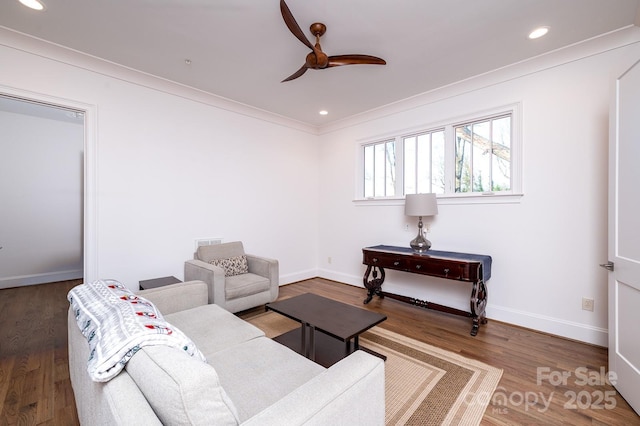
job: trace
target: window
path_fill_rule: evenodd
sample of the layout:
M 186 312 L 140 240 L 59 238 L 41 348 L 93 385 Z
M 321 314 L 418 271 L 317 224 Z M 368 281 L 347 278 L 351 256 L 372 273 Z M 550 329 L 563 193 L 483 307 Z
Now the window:
M 518 117 L 519 105 L 513 106 L 478 117 L 473 117 L 391 137 L 384 140 L 360 143 L 360 183 L 357 198 L 373 199 L 400 198 L 406 194 L 432 192 L 447 197 L 459 197 L 518 194 L 521 188 L 520 179 Z

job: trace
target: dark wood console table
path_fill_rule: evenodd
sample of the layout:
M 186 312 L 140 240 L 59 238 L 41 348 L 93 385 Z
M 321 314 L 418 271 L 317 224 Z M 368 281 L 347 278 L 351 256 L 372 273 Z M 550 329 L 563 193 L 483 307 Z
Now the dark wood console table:
M 487 300 L 487 282 L 491 275 L 491 266 L 492 260 L 491 256 L 430 250 L 421 254 L 417 254 L 410 248 L 381 245 L 363 248 L 363 264 L 368 265 L 363 278 L 363 282 L 368 291 L 364 304 L 370 303 L 374 295 L 391 298 L 418 306 L 472 318 L 471 335 L 476 337 L 480 323 L 485 324 L 487 321 L 485 311 Z M 419 274 L 472 283 L 472 289 L 470 299 L 470 312 L 465 311 L 409 297 L 381 291 L 385 278 L 385 268 Z

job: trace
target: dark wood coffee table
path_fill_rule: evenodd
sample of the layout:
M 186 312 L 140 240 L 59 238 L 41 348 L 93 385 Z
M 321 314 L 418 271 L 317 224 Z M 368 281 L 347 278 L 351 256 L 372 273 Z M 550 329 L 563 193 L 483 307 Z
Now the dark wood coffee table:
M 319 364 L 328 367 L 359 349 L 363 350 L 385 359 L 387 358 L 371 350 L 359 346 L 359 335 L 369 329 L 387 319 L 385 315 L 358 308 L 310 293 L 300 295 L 280 301 L 267 304 L 266 309 L 276 312 L 301 323 L 301 327 L 281 335 L 273 339 Z

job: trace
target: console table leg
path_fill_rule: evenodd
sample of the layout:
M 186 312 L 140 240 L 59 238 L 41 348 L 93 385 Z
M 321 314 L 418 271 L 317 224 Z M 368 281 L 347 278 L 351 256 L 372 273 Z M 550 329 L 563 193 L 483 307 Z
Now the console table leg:
M 487 288 L 483 280 L 473 283 L 473 285 L 470 302 L 471 315 L 473 319 L 473 323 L 471 333 L 472 336 L 476 336 L 479 328 L 479 323 L 486 324 L 487 322 L 486 316 L 487 292 Z
M 473 323 L 472 328 L 470 334 L 472 336 L 476 336 L 478 332 L 479 327 L 479 323 L 477 318 L 473 318 Z
M 382 290 L 381 288 L 385 278 L 385 272 L 383 268 L 375 266 L 368 265 L 363 278 L 363 283 L 365 287 L 368 291 L 367 296 L 363 303 L 368 304 L 372 299 L 374 295 L 378 295 L 379 297 L 383 297 Z M 372 274 L 373 278 L 369 281 L 369 275 Z M 378 279 L 378 271 L 379 271 L 381 275 Z

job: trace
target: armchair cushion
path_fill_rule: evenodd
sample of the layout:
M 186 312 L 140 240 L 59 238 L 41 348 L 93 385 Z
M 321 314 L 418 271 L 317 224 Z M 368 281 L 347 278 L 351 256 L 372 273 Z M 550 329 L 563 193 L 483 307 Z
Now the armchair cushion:
M 228 277 L 238 275 L 245 274 L 249 272 L 248 264 L 246 255 L 241 255 L 228 258 L 215 258 L 210 260 L 209 263 L 215 266 L 222 267 L 225 271 L 225 276 Z
M 267 291 L 270 289 L 270 279 L 251 273 L 247 273 L 229 277 L 226 278 L 225 293 L 225 299 L 230 300 L 251 295 Z
M 206 246 L 199 246 L 197 250 L 195 258 L 208 263 L 215 259 L 222 259 L 245 255 L 245 253 L 242 242 L 238 241 L 221 244 L 217 244 Z

